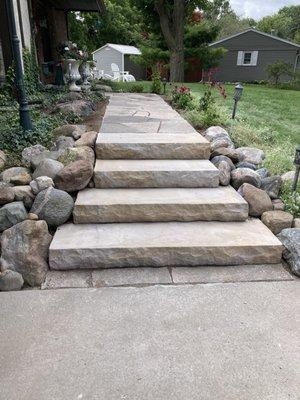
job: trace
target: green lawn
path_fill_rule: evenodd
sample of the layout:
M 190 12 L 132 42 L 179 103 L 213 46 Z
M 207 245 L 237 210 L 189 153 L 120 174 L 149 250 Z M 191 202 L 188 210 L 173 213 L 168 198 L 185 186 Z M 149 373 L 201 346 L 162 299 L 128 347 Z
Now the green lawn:
M 214 94 L 219 110 L 223 117 L 223 123 L 228 130 L 237 147 L 242 146 L 247 146 L 258 147 L 264 150 L 266 154 L 265 166 L 268 167 L 273 174 L 280 174 L 286 171 L 293 169 L 293 159 L 296 145 L 300 143 L 300 91 L 278 89 L 260 85 L 244 85 L 244 91 L 243 96 L 238 105 L 236 120 L 231 120 L 231 115 L 233 103 L 232 97 L 234 89 L 234 85 L 226 85 L 227 98 L 225 101 L 216 89 Z M 194 96 L 198 99 L 202 96 L 205 90 L 205 85 L 197 83 L 187 83 L 186 86 L 190 87 Z M 118 87 L 126 91 L 133 84 L 123 83 Z M 151 82 L 142 82 L 145 91 L 150 91 Z M 167 92 L 170 93 L 172 89 L 172 85 L 167 84 Z

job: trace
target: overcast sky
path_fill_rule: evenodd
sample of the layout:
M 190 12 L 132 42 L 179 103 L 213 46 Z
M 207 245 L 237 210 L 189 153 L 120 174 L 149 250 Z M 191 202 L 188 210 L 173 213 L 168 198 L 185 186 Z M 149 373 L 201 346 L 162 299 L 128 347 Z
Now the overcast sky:
M 275 13 L 281 8 L 285 6 L 296 5 L 300 5 L 300 0 L 230 0 L 231 6 L 239 16 L 247 17 L 251 17 L 257 20 L 267 15 L 270 15 Z

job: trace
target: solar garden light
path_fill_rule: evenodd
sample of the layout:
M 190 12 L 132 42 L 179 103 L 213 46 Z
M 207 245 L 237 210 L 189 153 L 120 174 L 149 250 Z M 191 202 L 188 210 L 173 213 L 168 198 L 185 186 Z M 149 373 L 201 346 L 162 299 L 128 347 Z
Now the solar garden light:
M 167 80 L 165 77 L 162 79 L 163 87 L 163 94 L 166 94 L 166 88 Z
M 294 179 L 292 187 L 292 189 L 295 193 L 297 186 L 299 177 L 300 169 L 300 145 L 296 147 L 294 162 L 296 169 Z
M 237 106 L 238 101 L 241 99 L 244 87 L 240 84 L 238 84 L 235 86 L 235 90 L 233 98 L 234 98 L 234 104 L 232 116 L 232 119 L 236 118 L 235 117 Z

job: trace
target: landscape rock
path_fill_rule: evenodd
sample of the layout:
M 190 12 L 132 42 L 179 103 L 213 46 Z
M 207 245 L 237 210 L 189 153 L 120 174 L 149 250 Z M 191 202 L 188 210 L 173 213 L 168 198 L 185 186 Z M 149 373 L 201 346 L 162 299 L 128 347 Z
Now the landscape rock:
M 4 188 L 0 188 L 0 205 L 4 205 L 8 203 L 10 203 L 14 201 L 14 192 L 12 187 L 2 187 Z
M 256 165 L 253 164 L 248 162 L 242 161 L 236 164 L 236 168 L 248 168 L 254 170 L 258 169 L 257 168 Z
M 265 168 L 259 168 L 261 169 L 257 169 L 256 172 L 260 175 L 261 179 L 267 178 L 269 175 L 269 171 Z
M 273 209 L 272 203 L 270 198 L 266 192 L 248 183 L 244 183 L 238 190 L 239 194 L 248 202 L 249 206 L 249 215 L 255 217 L 260 217 L 264 212 L 269 211 Z
M 6 162 L 6 157 L 5 153 L 1 150 L 0 151 L 0 168 L 1 170 L 4 166 Z
M 229 164 L 225 161 L 221 161 L 218 166 L 219 172 L 219 179 L 220 185 L 224 186 L 228 186 L 230 182 L 231 176 L 231 168 Z
M 240 160 L 240 154 L 234 149 L 226 147 L 219 147 L 213 151 L 211 157 L 213 158 L 217 156 L 225 156 L 231 159 L 233 163 L 238 163 Z
M 261 183 L 261 179 L 259 175 L 254 171 L 252 169 L 246 168 L 239 168 L 232 171 L 231 172 L 231 178 L 232 186 L 236 189 L 237 189 L 244 183 L 248 183 L 256 187 L 260 187 Z
M 13 167 L 3 171 L 1 175 L 1 178 L 4 182 L 13 184 L 14 185 L 28 185 L 32 178 L 30 172 L 27 168 L 19 167 Z
M 293 216 L 289 213 L 284 211 L 279 211 L 275 210 L 277 211 L 268 211 L 263 214 L 261 218 L 262 222 L 276 235 L 280 233 L 283 229 L 290 228 L 291 228 L 293 220 Z
M 31 146 L 23 149 L 22 154 L 22 160 L 23 164 L 29 167 L 31 166 L 31 160 L 42 153 L 47 150 L 45 147 L 40 144 L 36 144 L 36 145 Z
M 233 150 L 234 146 L 233 143 L 229 137 L 224 137 L 222 138 L 218 138 L 211 141 L 210 147 L 212 152 L 217 149 L 221 147 L 224 148 L 232 148 Z
M 28 213 L 27 218 L 29 220 L 33 220 L 35 221 L 39 219 L 38 217 L 39 216 L 33 213 Z
M 273 210 L 277 210 L 284 211 L 285 206 L 282 200 L 280 199 L 274 199 L 272 200 Z
M 97 136 L 97 132 L 91 131 L 87 132 L 86 132 L 81 135 L 80 139 L 78 139 L 75 143 L 75 147 L 83 146 L 87 146 L 92 148 L 94 147 Z
M 83 189 L 87 186 L 93 175 L 93 166 L 89 161 L 85 160 L 78 160 L 80 161 L 75 161 L 71 163 L 62 169 L 56 176 L 54 180 L 55 186 L 59 189 L 69 192 L 79 191 Z
M 271 198 L 272 199 L 277 199 L 279 195 L 283 182 L 281 176 L 270 176 L 272 177 L 267 177 L 261 180 L 261 188 L 267 192 Z
M 300 218 L 296 218 L 293 220 L 292 227 L 295 228 L 300 228 Z
M 95 153 L 93 149 L 89 147 L 85 146 L 79 146 L 81 147 L 76 147 L 67 149 L 62 153 L 58 159 L 61 162 L 65 165 L 67 165 L 74 161 L 82 160 L 86 160 L 90 162 L 93 166 L 94 165 L 95 159 Z
M 30 212 L 38 215 L 39 219 L 44 220 L 51 226 L 58 226 L 64 223 L 68 220 L 71 215 L 74 205 L 73 198 L 69 194 L 64 191 L 50 187 L 38 193 L 36 197 Z
M 27 217 L 27 212 L 25 208 L 23 203 L 19 201 L 20 202 L 13 202 L 5 205 L 1 208 L 0 209 L 0 232 L 4 231 L 9 228 L 18 223 L 24 221 Z
M 295 275 L 300 276 L 300 228 L 292 228 L 290 229 L 286 229 L 282 230 L 278 236 L 277 236 L 284 246 L 283 256 L 289 265 L 292 271 Z
M 25 282 L 32 286 L 40 285 L 44 281 L 46 273 L 48 269 L 47 261 L 49 248 L 52 238 L 48 231 L 47 223 L 44 221 L 36 221 L 26 220 L 8 229 L 3 233 L 1 238 L 2 250 L 1 260 L 2 269 L 5 270 L 9 269 L 19 272 L 23 277 Z
M 243 161 L 256 165 L 260 165 L 265 157 L 265 156 L 264 152 L 260 149 L 249 147 L 241 147 L 236 149 L 239 154 L 243 157 Z
M 32 191 L 35 195 L 39 193 L 39 192 L 48 188 L 49 187 L 54 186 L 54 182 L 53 182 L 52 178 L 51 178 L 47 176 L 40 176 L 30 182 L 30 186 Z
M 108 92 L 112 92 L 112 88 L 110 86 L 101 84 L 96 84 L 93 86 L 93 90 L 98 91 Z
M 53 111 L 54 113 L 59 112 L 65 114 L 73 113 L 78 116 L 83 118 L 87 117 L 93 113 L 94 109 L 92 102 L 83 100 L 77 100 L 70 103 L 67 103 L 57 104 Z
M 8 269 L 0 273 L 0 291 L 10 291 L 19 290 L 23 287 L 24 282 L 23 278 L 21 274 L 15 271 Z
M 223 128 L 219 126 L 213 126 L 211 127 L 210 127 L 204 131 L 203 135 L 207 140 L 211 142 L 217 139 L 224 138 L 230 139 L 230 137 L 227 131 Z
M 50 159 L 46 159 L 42 161 L 41 161 L 37 167 L 33 174 L 33 178 L 35 179 L 42 176 L 46 176 L 51 178 L 54 179 L 55 177 L 59 172 L 59 171 L 63 169 L 64 165 L 58 161 Z
M 22 186 L 16 186 L 12 188 L 14 193 L 14 197 L 15 201 L 22 201 L 27 209 L 30 209 L 34 200 L 35 197 L 29 185 L 26 185 Z
M 73 138 L 74 137 L 64 136 L 59 136 L 56 140 L 52 150 L 57 151 L 64 150 L 71 147 L 74 147 L 75 141 Z
M 281 176 L 283 182 L 287 182 L 288 181 L 293 182 L 295 175 L 295 171 L 289 171 L 287 172 L 282 175 Z
M 223 161 L 224 163 L 224 161 L 230 166 L 230 170 L 234 170 L 235 168 L 235 166 L 230 158 L 226 156 L 220 155 L 221 156 L 216 156 L 211 159 L 211 161 L 218 169 L 219 164 Z
M 61 151 L 51 151 L 47 150 L 45 151 L 32 157 L 31 160 L 31 167 L 34 169 L 36 169 L 41 162 L 47 159 L 57 160 L 60 155 L 63 152 Z

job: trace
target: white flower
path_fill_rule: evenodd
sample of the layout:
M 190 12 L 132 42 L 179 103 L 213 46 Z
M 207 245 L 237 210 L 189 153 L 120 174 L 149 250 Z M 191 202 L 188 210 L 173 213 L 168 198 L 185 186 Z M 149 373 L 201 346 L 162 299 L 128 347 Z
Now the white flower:
M 80 49 L 79 51 L 80 57 L 81 55 L 82 57 L 83 53 Z
M 65 51 L 69 51 L 70 50 L 69 47 L 65 47 L 64 49 Z

